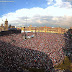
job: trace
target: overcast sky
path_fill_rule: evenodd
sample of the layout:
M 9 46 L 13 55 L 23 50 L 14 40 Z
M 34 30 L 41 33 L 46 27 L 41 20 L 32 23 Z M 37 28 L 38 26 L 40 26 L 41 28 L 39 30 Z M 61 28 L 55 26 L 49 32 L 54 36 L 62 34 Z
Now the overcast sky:
M 0 24 L 1 24 L 3 23 L 4 25 L 4 22 L 6 19 L 7 18 L 9 24 L 17 26 L 27 26 L 31 25 L 36 26 L 42 26 L 55 27 L 59 27 L 68 28 L 72 26 L 72 0 L 0 0 Z M 13 2 L 7 2 L 9 1 L 15 1 Z

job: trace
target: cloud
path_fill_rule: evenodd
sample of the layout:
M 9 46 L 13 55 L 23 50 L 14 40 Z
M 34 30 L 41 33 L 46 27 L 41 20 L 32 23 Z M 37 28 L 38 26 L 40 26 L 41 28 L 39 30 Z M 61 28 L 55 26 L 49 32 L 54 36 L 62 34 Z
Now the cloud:
M 72 1 L 70 0 L 47 0 L 48 2 L 47 3 L 48 5 L 53 4 L 52 6 L 56 7 L 65 8 L 72 8 L 72 4 L 71 6 Z
M 53 3 L 53 0 L 46 0 L 49 2 L 47 4 L 49 5 Z
M 19 26 L 26 26 L 26 23 L 29 27 L 29 25 L 38 26 L 46 26 L 44 25 L 49 26 L 55 26 L 68 27 L 72 26 L 72 10 L 70 2 L 68 2 L 61 0 L 47 0 L 48 2 L 47 1 L 48 5 L 52 3 L 54 4 L 51 6 L 49 6 L 45 8 L 35 7 L 27 9 L 29 8 L 27 8 L 19 9 L 14 12 L 11 12 L 3 15 L 1 19 L 0 17 L 0 24 L 3 23 L 4 23 L 4 22 L 7 17 L 9 24 Z
M 71 8 L 72 6 L 70 3 L 71 2 L 62 2 L 61 0 L 60 4 L 58 1 L 54 6 L 56 6 L 62 8 Z

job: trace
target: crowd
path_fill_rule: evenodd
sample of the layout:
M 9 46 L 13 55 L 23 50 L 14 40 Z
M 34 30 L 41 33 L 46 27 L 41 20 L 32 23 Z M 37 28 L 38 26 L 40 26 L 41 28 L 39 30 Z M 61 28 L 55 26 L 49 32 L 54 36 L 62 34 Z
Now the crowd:
M 64 54 L 63 50 L 62 49 L 65 45 L 65 39 L 63 34 L 59 34 L 45 33 L 36 33 L 34 38 L 26 39 L 23 38 L 24 34 L 25 33 L 20 34 L 12 34 L 8 36 L 1 36 L 0 39 L 0 50 L 1 58 L 1 62 L 0 66 L 3 68 L 8 67 L 6 68 L 11 67 L 15 69 L 14 67 L 18 67 L 18 69 L 22 69 L 19 67 L 22 66 L 30 68 L 35 68 L 33 67 L 38 68 L 45 68 L 47 71 L 48 72 L 49 69 L 49 71 L 54 69 L 53 68 L 53 67 L 58 64 L 63 60 L 65 55 Z M 27 33 L 27 36 L 33 35 L 35 33 Z
M 68 58 L 72 57 L 72 40 L 67 32 L 65 35 L 64 33 L 65 39 L 65 48 L 63 48 L 64 52 L 65 52 L 66 56 L 70 57 Z

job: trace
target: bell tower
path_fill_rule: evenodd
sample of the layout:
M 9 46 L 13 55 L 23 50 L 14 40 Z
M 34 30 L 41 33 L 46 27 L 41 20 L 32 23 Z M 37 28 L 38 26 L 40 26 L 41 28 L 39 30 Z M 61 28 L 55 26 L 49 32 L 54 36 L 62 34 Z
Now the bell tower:
M 5 30 L 8 30 L 8 22 L 6 18 L 5 25 Z

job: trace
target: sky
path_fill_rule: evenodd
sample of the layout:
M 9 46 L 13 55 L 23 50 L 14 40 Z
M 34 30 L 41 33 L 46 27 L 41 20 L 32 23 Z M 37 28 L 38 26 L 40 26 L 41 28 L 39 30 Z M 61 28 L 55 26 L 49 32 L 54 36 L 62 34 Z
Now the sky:
M 9 26 L 11 23 L 12 27 L 13 25 L 16 26 L 27 26 L 31 25 L 36 27 L 37 26 L 42 26 L 53 27 L 57 27 L 68 28 L 72 27 L 72 0 L 0 0 L 0 25 L 3 24 L 4 24 L 4 22 L 6 19 L 7 18 Z

